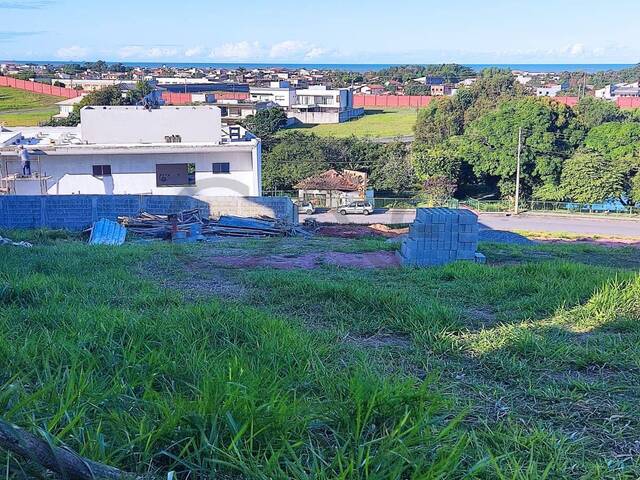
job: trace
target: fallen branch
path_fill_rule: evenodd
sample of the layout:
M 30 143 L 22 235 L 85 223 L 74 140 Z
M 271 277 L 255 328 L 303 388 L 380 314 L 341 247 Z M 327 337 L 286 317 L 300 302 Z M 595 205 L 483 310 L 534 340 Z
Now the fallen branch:
M 116 468 L 101 464 L 84 458 L 66 447 L 57 447 L 29 432 L 0 419 L 0 448 L 3 448 L 24 459 L 32 461 L 51 471 L 56 473 L 65 479 L 74 480 L 141 480 L 146 477 L 124 472 Z

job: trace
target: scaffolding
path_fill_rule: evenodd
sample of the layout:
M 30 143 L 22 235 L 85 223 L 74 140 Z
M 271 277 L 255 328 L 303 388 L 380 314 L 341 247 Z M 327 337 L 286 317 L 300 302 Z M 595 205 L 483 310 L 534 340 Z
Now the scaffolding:
M 42 172 L 42 166 L 39 155 L 32 156 L 31 165 L 32 169 L 30 175 L 22 175 L 22 163 L 17 155 L 14 159 L 3 158 L 0 164 L 0 194 L 10 195 L 21 194 L 35 194 L 46 195 L 48 192 L 48 181 L 51 177 Z M 21 188 L 21 182 L 25 182 L 24 187 L 26 188 Z M 35 163 L 35 172 L 33 167 Z M 34 187 L 33 183 L 37 184 Z

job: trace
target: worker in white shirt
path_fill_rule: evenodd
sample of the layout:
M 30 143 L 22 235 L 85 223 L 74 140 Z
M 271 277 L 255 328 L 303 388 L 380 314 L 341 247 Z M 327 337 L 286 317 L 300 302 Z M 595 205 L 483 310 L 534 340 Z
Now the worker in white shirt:
M 19 152 L 22 168 L 22 176 L 31 176 L 31 162 L 30 155 L 27 149 L 26 150 L 22 144 L 19 148 Z

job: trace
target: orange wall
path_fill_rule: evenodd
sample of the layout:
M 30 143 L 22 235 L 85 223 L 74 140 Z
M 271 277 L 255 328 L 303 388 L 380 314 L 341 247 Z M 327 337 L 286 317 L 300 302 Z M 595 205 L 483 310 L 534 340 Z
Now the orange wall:
M 68 88 L 58 87 L 42 83 L 20 80 L 9 77 L 0 76 L 0 86 L 10 87 L 32 92 L 39 93 L 66 98 L 74 98 L 83 94 L 83 92 Z

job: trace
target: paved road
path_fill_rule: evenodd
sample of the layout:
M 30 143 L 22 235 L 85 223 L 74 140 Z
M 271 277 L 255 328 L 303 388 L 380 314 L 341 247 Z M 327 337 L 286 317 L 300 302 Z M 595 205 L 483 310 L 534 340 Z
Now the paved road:
M 640 220 L 631 220 L 616 218 L 611 218 L 576 216 L 549 214 L 522 214 L 518 216 L 507 216 L 503 214 L 480 214 L 479 219 L 481 227 L 497 230 L 515 231 L 564 232 L 589 235 L 620 236 L 640 238 Z M 310 217 L 322 223 L 346 223 L 369 224 L 378 223 L 390 225 L 411 223 L 415 218 L 415 211 L 403 211 L 377 212 L 369 216 L 357 215 L 342 216 L 335 212 L 318 213 Z M 302 214 L 300 218 L 301 223 L 307 216 Z

